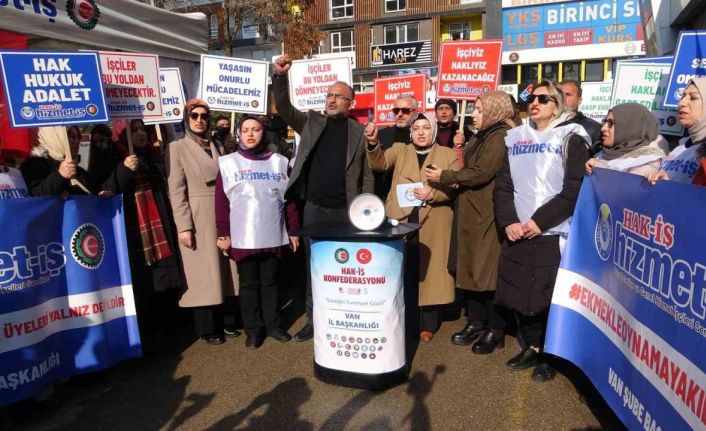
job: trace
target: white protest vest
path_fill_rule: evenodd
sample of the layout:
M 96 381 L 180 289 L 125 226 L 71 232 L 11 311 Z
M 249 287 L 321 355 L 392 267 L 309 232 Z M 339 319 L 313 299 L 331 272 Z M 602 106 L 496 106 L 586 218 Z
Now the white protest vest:
M 694 145 L 687 148 L 685 144 L 691 138 L 685 137 L 680 140 L 678 145 L 661 164 L 660 170 L 668 173 L 670 180 L 678 182 L 691 184 L 697 172 L 700 165 L 699 157 L 698 153 L 703 143 Z
M 267 160 L 249 160 L 237 152 L 218 158 L 225 193 L 230 202 L 230 230 L 232 247 L 240 249 L 255 249 L 276 247 L 288 244 L 288 237 L 285 224 L 284 196 L 288 180 L 287 171 L 288 159 L 278 154 L 272 154 Z
M 0 171 L 0 199 L 8 199 L 29 197 L 29 193 L 21 172 L 17 169 L 8 167 L 6 172 Z
M 575 124 L 571 124 L 540 132 L 527 125 L 524 125 L 511 129 L 504 140 L 507 147 L 512 180 L 514 185 L 514 201 L 518 217 L 522 223 L 528 221 L 537 209 L 561 192 L 563 187 L 565 142 L 571 133 L 578 134 L 590 143 L 590 139 L 582 126 Z M 550 227 L 544 231 L 542 235 L 568 234 L 571 217 L 558 225 Z

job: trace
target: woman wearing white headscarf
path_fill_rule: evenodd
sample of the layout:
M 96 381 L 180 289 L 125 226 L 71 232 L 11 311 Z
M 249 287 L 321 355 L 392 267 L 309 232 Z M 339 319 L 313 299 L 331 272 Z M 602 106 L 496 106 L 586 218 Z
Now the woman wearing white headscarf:
M 637 103 L 626 103 L 617 105 L 610 110 L 601 127 L 602 149 L 597 155 L 586 162 L 585 168 L 587 173 L 591 174 L 594 167 L 606 168 L 648 177 L 657 172 L 663 159 L 667 156 L 668 142 L 659 133 L 659 123 L 652 113 L 642 105 Z
M 374 171 L 380 172 L 393 170 L 392 186 L 387 198 L 386 211 L 388 217 L 407 220 L 412 223 L 419 223 L 421 227 L 419 234 L 417 253 L 408 247 L 408 269 L 418 269 L 419 289 L 418 302 L 421 307 L 421 325 L 420 340 L 427 342 L 431 340 L 439 325 L 439 305 L 454 302 L 454 280 L 447 268 L 451 228 L 453 216 L 452 198 L 453 194 L 451 188 L 429 180 L 424 172 L 424 167 L 432 165 L 443 170 L 457 171 L 460 167 L 455 151 L 450 148 L 442 147 L 436 144 L 436 121 L 427 117 L 427 114 L 417 113 L 411 123 L 411 144 L 395 143 L 387 150 L 382 149 L 377 138 L 377 127 L 373 122 L 366 125 L 365 134 L 368 144 L 367 160 Z M 422 207 L 403 207 L 398 200 L 397 187 L 412 183 L 423 183 L 423 187 L 413 189 L 413 196 L 424 203 Z M 416 266 L 414 259 L 418 259 Z
M 706 110 L 704 106 L 704 97 L 706 97 L 706 77 L 694 77 L 688 84 L 678 105 L 678 116 L 680 124 L 688 129 L 688 136 L 680 140 L 678 145 L 663 162 L 658 172 L 648 178 L 653 184 L 658 180 L 670 180 L 685 183 L 692 183 L 706 186 L 706 179 L 704 173 L 706 166 Z
M 123 175 L 110 175 L 103 184 L 93 180 L 85 170 L 78 165 L 78 154 L 81 136 L 81 132 L 77 126 L 63 127 L 41 127 L 37 134 L 38 145 L 33 148 L 32 156 L 20 167 L 31 196 L 59 196 L 71 194 L 96 194 L 102 191 L 107 191 L 113 193 L 120 193 L 132 177 L 130 172 L 137 169 L 138 162 L 135 156 L 128 156 L 124 162 L 116 167 L 116 171 L 121 170 Z M 65 154 L 67 146 L 71 154 Z

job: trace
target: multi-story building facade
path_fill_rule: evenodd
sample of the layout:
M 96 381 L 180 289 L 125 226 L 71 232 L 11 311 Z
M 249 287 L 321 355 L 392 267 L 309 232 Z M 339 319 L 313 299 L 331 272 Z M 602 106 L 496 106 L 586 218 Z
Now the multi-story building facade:
M 354 87 L 361 92 L 372 91 L 373 80 L 380 77 L 421 71 L 431 77 L 436 76 L 440 43 L 445 40 L 460 39 L 476 40 L 485 38 L 484 23 L 485 2 L 478 0 L 317 0 L 307 17 L 325 33 L 319 49 L 320 54 L 348 52 L 353 53 L 355 67 L 354 72 Z

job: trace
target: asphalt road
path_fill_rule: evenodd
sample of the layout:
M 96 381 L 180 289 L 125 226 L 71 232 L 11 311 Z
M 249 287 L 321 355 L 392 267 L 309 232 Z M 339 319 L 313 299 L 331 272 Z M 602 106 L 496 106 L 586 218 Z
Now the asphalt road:
M 280 344 L 269 338 L 259 350 L 246 350 L 243 337 L 231 339 L 221 346 L 209 346 L 192 336 L 188 320 L 184 319 L 171 334 L 162 338 L 151 355 L 123 363 L 105 372 L 77 377 L 57 385 L 53 395 L 43 402 L 26 402 L 12 407 L 9 412 L 13 431 L 90 430 L 424 430 L 579 430 L 622 429 L 621 425 L 606 406 L 588 390 L 588 405 L 581 403 L 574 382 L 560 373 L 553 382 L 537 383 L 530 380 L 531 370 L 510 373 L 503 363 L 519 351 L 516 340 L 508 335 L 505 348 L 486 356 L 474 355 L 466 348 L 451 345 L 448 338 L 464 324 L 461 319 L 445 322 L 431 343 L 420 344 L 413 361 L 409 381 L 397 387 L 378 392 L 337 387 L 320 382 L 312 375 L 313 347 L 312 342 Z M 304 323 L 300 317 L 292 326 L 292 333 Z M 563 372 L 572 376 L 576 373 L 569 367 Z M 290 321 L 300 314 L 290 314 Z

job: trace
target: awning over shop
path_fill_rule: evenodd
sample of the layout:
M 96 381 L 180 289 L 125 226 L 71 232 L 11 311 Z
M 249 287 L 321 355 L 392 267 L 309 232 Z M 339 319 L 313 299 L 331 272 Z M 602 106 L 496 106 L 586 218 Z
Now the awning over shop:
M 58 0 L 54 2 L 33 2 L 31 6 L 20 2 L 0 2 L 0 29 L 31 35 L 108 49 L 113 49 L 156 54 L 162 57 L 193 61 L 199 61 L 201 54 L 207 53 L 208 35 L 208 23 L 205 15 L 201 13 L 179 14 L 147 5 L 133 0 L 113 0 L 100 2 L 93 0 Z

